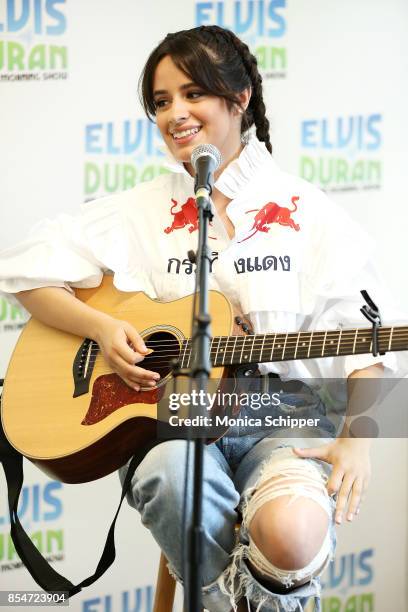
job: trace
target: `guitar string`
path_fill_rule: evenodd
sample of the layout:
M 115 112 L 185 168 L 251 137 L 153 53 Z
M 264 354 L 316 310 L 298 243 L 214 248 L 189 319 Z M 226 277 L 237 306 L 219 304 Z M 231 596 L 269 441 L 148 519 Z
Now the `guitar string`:
M 134 364 L 143 367 L 147 368 L 150 361 L 156 366 L 169 364 L 169 360 L 180 358 L 184 362 L 190 359 L 192 353 L 191 349 L 186 351 L 175 351 L 158 355 L 156 352 L 155 358 L 151 356 L 147 356 L 148 361 L 144 360 Z M 345 353 L 334 351 L 331 353 L 327 352 L 322 356 L 319 350 L 314 352 L 312 348 L 309 353 L 309 348 L 302 347 L 298 350 L 297 357 L 300 360 L 310 358 L 323 358 L 341 356 L 347 356 L 367 354 L 371 354 L 370 350 L 358 351 L 353 351 L 344 347 Z M 282 361 L 290 361 L 290 355 L 286 355 L 286 359 L 282 356 L 288 352 L 281 347 L 280 349 L 271 350 L 270 359 L 262 358 L 265 362 Z M 218 361 L 223 361 L 232 359 L 235 353 L 241 352 L 232 350 L 223 351 L 219 355 L 217 350 L 213 350 L 209 353 Z M 407 343 L 394 343 L 392 352 L 408 350 Z M 245 356 L 249 353 L 254 353 L 250 360 L 258 361 L 261 356 L 260 352 L 253 349 L 244 352 Z M 267 354 L 267 351 L 263 350 L 262 354 Z
M 220 341 L 218 337 L 213 338 L 210 349 L 211 352 L 233 353 L 237 351 L 258 351 L 265 352 L 279 350 L 289 351 L 297 346 L 300 352 L 307 347 L 307 350 L 321 349 L 324 345 L 325 351 L 330 347 L 334 348 L 339 343 L 339 349 L 347 350 L 355 344 L 357 349 L 362 343 L 367 344 L 367 340 L 353 333 L 348 339 L 343 333 L 340 343 L 326 337 L 325 342 L 320 339 L 312 338 L 308 340 L 300 338 L 297 340 L 287 339 L 286 344 L 284 341 L 285 334 L 281 340 L 277 338 L 268 340 L 257 339 L 251 342 L 247 340 L 252 336 L 231 336 L 225 341 Z M 155 355 L 166 356 L 171 356 L 175 352 L 184 352 L 191 351 L 191 339 L 182 341 L 181 345 L 175 341 L 169 343 L 174 346 L 164 347 L 160 350 L 164 343 L 159 343 L 159 347 L 154 350 Z M 392 347 L 394 348 L 402 342 L 408 340 L 408 332 L 395 332 L 392 337 Z M 390 335 L 382 334 L 379 338 L 379 343 L 388 344 L 390 339 Z M 99 346 L 95 346 L 90 351 L 86 351 L 86 355 L 93 356 L 100 352 Z M 244 340 L 237 344 L 236 338 L 244 338 Z M 371 334 L 368 339 L 371 345 L 372 339 Z M 148 348 L 152 343 L 145 341 Z M 234 343 L 234 347 L 227 346 L 231 343 Z M 276 341 L 281 343 L 276 345 Z M 214 345 L 218 342 L 218 346 Z
M 260 343 L 266 346 L 270 343 L 278 341 L 283 342 L 286 337 L 286 346 L 288 346 L 302 342 L 306 344 L 326 344 L 328 340 L 332 344 L 336 344 L 337 339 L 330 338 L 328 334 L 335 333 L 340 336 L 338 331 L 334 332 L 300 332 L 300 334 L 308 334 L 308 336 L 302 338 L 297 332 L 256 334 L 255 340 L 252 340 L 253 344 Z M 354 331 L 350 332 L 342 332 L 340 340 L 340 345 L 350 343 L 367 341 L 361 337 L 363 329 L 366 333 L 371 341 L 372 337 L 372 329 L 358 328 L 358 334 Z M 225 347 L 228 343 L 238 341 L 239 339 L 249 341 L 248 339 L 253 339 L 254 335 L 240 336 L 232 336 L 216 336 L 212 338 L 212 345 L 217 341 L 221 347 L 221 341 Z M 151 346 L 157 344 L 161 347 L 167 344 L 180 346 L 178 339 L 164 340 L 153 340 L 145 339 L 145 344 Z M 399 338 L 408 338 L 408 328 L 394 329 L 392 340 Z M 379 340 L 388 341 L 390 333 L 393 328 L 381 328 L 379 335 Z M 181 340 L 181 346 L 184 347 L 186 342 L 191 344 L 191 338 L 185 338 Z M 316 334 L 326 335 L 326 340 L 320 337 L 316 338 Z M 99 347 L 92 347 L 91 351 L 99 351 Z M 97 341 L 92 341 L 94 345 Z
M 339 330 L 332 330 L 324 331 L 318 330 L 311 332 L 312 331 L 289 332 L 269 332 L 249 335 L 245 336 L 239 335 L 232 335 L 214 336 L 213 341 L 222 338 L 233 341 L 237 338 L 251 338 L 256 337 L 257 341 L 262 341 L 263 337 L 271 336 L 272 338 L 280 336 L 295 340 L 298 335 L 307 334 L 310 338 L 310 335 L 315 336 L 319 334 L 328 336 L 330 334 L 340 335 L 341 330 L 341 338 L 349 336 L 355 336 L 357 330 L 357 335 L 365 333 L 372 335 L 372 328 L 353 328 L 355 329 Z M 379 328 L 379 335 L 385 335 L 392 330 L 394 330 L 394 334 L 408 334 L 408 327 L 403 326 L 395 327 L 388 326 Z M 175 337 L 168 340 L 155 340 L 143 339 L 151 344 L 159 344 L 174 343 L 180 341 Z M 191 341 L 191 338 L 183 338 L 182 341 Z
M 168 367 L 169 365 L 168 360 L 160 360 L 158 361 L 154 361 L 153 366 L 156 367 L 162 366 L 163 367 Z M 105 371 L 106 367 L 105 368 L 100 364 L 95 364 L 93 370 L 94 372 Z M 182 360 L 186 365 L 190 363 L 191 353 L 186 353 Z M 135 365 L 144 369 L 148 369 L 149 364 L 144 361 L 136 364 Z M 299 360 L 303 359 L 312 358 L 318 358 L 321 356 L 318 354 L 316 355 L 310 355 L 309 357 L 306 355 L 299 356 Z M 280 359 L 276 357 L 273 359 L 271 355 L 270 363 L 274 362 L 285 361 L 290 359 Z M 212 363 L 213 367 L 221 367 L 224 365 L 231 365 L 228 363 L 224 364 Z M 397 350 L 406 350 L 406 345 L 404 345 L 394 349 Z M 340 354 L 334 354 L 332 355 L 326 355 L 326 357 L 347 356 Z M 169 355 L 173 358 L 179 357 L 178 353 Z M 357 355 L 366 354 L 370 354 L 368 353 L 354 353 Z M 256 356 L 254 356 L 254 361 L 257 362 Z

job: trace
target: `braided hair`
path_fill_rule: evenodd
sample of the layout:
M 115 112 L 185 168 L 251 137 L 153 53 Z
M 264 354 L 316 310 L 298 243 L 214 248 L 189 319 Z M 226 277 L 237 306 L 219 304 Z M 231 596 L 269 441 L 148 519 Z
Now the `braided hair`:
M 231 31 L 216 25 L 209 25 L 168 34 L 151 53 L 142 72 L 139 83 L 139 87 L 141 102 L 148 117 L 153 120 L 156 113 L 156 107 L 153 95 L 153 83 L 155 71 L 160 61 L 167 55 L 171 56 L 175 65 L 205 91 L 209 94 L 224 98 L 230 111 L 236 105 L 241 106 L 238 95 L 247 88 L 251 88 L 251 96 L 248 108 L 242 111 L 241 134 L 245 133 L 254 124 L 257 138 L 264 143 L 269 152 L 273 153 L 269 133 L 269 122 L 267 118 L 262 89 L 262 78 L 258 70 L 256 57 L 251 53 L 247 45 Z

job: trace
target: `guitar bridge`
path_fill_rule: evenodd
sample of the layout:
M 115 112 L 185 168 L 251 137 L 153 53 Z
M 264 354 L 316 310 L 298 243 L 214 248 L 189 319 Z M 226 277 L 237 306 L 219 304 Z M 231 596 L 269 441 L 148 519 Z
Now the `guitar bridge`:
M 74 398 L 88 393 L 89 389 L 89 385 L 97 355 L 99 348 L 98 344 L 94 341 L 88 338 L 86 338 L 79 349 L 74 360 L 73 367 L 74 391 L 73 396 Z

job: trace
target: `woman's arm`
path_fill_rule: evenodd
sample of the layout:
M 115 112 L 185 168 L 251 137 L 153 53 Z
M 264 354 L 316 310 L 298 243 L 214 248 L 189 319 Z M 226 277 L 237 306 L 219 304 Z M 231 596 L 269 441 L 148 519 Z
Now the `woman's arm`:
M 87 305 L 63 288 L 55 287 L 44 287 L 14 294 L 24 307 L 38 320 L 50 326 L 72 334 L 93 339 L 98 343 L 104 358 L 110 367 L 132 388 L 139 390 L 141 384 L 150 386 L 154 386 L 159 378 L 157 373 L 135 366 L 142 360 L 148 351 L 141 337 L 133 326 L 126 321 L 118 320 Z

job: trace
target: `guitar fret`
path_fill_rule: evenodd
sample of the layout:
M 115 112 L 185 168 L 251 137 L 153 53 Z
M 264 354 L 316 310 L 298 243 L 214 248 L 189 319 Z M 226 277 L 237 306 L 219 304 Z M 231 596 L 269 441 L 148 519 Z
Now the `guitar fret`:
M 260 350 L 259 359 L 261 361 L 263 357 L 264 343 L 265 345 L 266 334 L 263 334 L 263 339 Z
M 309 359 L 310 355 L 311 345 L 313 337 L 313 332 L 311 332 L 310 337 L 308 351 L 307 356 Z
M 255 339 L 255 335 L 249 336 L 250 339 L 252 339 L 252 347 L 250 353 L 249 361 L 252 362 L 252 355 L 254 348 Z
M 234 350 L 235 344 L 237 340 L 237 336 L 229 336 L 227 340 L 226 346 L 227 360 L 227 364 L 231 364 L 233 362 Z M 233 344 L 233 347 L 229 346 L 231 345 L 229 344 Z
M 222 355 L 222 359 L 221 364 L 224 365 L 225 361 L 226 353 L 226 349 L 228 341 L 228 337 L 224 337 L 223 340 L 224 340 L 224 344 L 222 348 L 221 349 Z
M 284 347 L 285 347 L 286 342 L 287 338 L 287 334 L 277 334 L 277 337 L 278 343 L 276 348 L 281 350 L 281 353 L 280 358 L 278 353 L 278 359 L 276 360 L 283 360 Z
M 243 340 L 241 354 L 241 362 L 243 362 L 243 356 L 245 348 L 245 344 L 247 337 L 244 337 Z M 248 362 L 248 359 L 245 360 Z
M 367 352 L 371 352 L 371 346 L 372 336 L 371 329 L 367 334 L 367 330 L 363 329 L 358 330 L 357 337 L 356 350 L 359 354 Z
M 297 356 L 297 354 L 299 341 L 301 332 L 300 331 L 297 335 L 297 339 L 294 355 L 295 360 Z
M 273 361 L 273 356 L 274 350 L 276 339 L 277 334 L 275 333 L 274 335 L 272 347 L 271 351 L 270 360 L 271 361 Z
M 214 338 L 213 340 L 214 344 L 216 340 L 217 342 L 218 340 L 217 347 L 215 350 L 215 354 L 213 362 L 213 365 L 216 365 L 218 358 L 218 353 L 220 345 L 221 339 L 220 335 L 219 337 Z
M 231 363 L 233 363 L 234 362 L 235 350 L 237 342 L 238 336 L 235 336 L 234 346 L 233 346 L 231 358 Z
M 358 333 L 358 329 L 356 329 L 354 338 L 353 347 L 352 353 L 355 354 L 355 349 L 357 338 Z
M 282 361 L 284 358 L 285 352 L 288 336 L 290 334 L 286 334 L 285 339 L 282 355 Z
M 313 332 L 312 334 L 313 342 L 313 346 L 311 347 L 310 354 L 311 356 L 316 358 L 321 357 L 321 350 L 322 334 L 324 334 L 324 332 Z
M 183 368 L 187 367 L 187 364 L 185 363 L 186 359 L 186 355 L 187 349 L 189 342 L 190 341 L 186 340 L 184 342 L 184 347 L 183 354 L 182 356 L 180 366 L 181 364 L 181 368 Z
M 392 327 L 391 327 L 389 340 L 388 345 L 388 351 L 392 350 L 391 349 L 392 340 L 394 328 Z
M 337 355 L 338 343 L 337 339 L 338 333 L 338 331 L 327 331 L 326 334 L 325 343 L 324 356 L 333 356 Z
M 342 329 L 340 329 L 340 331 L 338 341 L 336 354 L 339 355 L 339 351 L 341 339 L 342 333 Z
M 324 339 L 322 347 L 321 355 L 323 358 L 324 353 L 326 340 L 327 336 L 327 332 L 326 330 L 324 337 Z
M 308 355 L 308 345 L 310 342 L 310 332 L 300 332 L 301 334 L 300 343 L 297 344 L 297 358 L 306 358 Z

